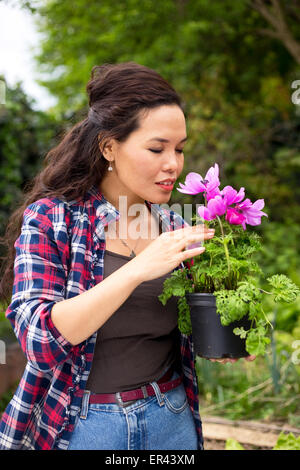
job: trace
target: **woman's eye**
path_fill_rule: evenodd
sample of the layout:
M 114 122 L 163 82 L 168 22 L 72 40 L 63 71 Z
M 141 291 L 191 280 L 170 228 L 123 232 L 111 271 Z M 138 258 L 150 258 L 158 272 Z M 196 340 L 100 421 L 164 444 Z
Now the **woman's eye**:
M 160 153 L 163 151 L 161 150 L 149 149 L 151 152 L 156 153 Z M 176 151 L 179 153 L 183 153 L 183 149 L 177 149 Z

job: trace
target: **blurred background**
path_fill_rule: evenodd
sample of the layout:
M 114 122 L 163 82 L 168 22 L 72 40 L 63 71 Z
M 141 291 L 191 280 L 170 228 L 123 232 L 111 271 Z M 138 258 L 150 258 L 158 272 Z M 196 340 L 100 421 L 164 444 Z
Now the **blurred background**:
M 92 66 L 98 64 L 134 61 L 155 69 L 171 83 L 186 103 L 188 142 L 185 147 L 185 168 L 179 180 L 183 182 L 188 171 L 196 171 L 203 175 L 215 163 L 219 163 L 222 186 L 245 187 L 246 194 L 252 201 L 263 198 L 268 219 L 262 217 L 262 224 L 254 229 L 263 237 L 264 251 L 260 254 L 259 263 L 266 277 L 276 273 L 284 273 L 300 286 L 300 45 L 300 0 L 223 0 L 212 2 L 208 0 L 66 0 L 62 2 L 58 0 L 1 0 L 0 8 L 0 233 L 2 237 L 9 214 L 21 200 L 23 187 L 36 175 L 46 154 L 59 140 L 63 132 L 77 122 L 87 110 L 86 86 Z M 274 326 L 269 354 L 253 363 L 219 364 L 197 359 L 202 418 L 218 417 L 230 421 L 254 420 L 280 427 L 289 426 L 300 431 L 300 301 L 279 307 L 266 299 L 264 308 Z M 12 329 L 5 318 L 6 304 L 0 308 L 0 343 L 11 363 L 0 367 L 0 414 L 11 397 L 23 366 Z M 194 203 L 196 199 L 174 190 L 170 203 Z

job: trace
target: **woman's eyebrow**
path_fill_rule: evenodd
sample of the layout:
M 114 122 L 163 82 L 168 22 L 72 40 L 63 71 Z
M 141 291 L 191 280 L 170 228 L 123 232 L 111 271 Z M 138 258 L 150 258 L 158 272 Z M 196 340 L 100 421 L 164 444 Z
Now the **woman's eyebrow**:
M 169 140 L 162 138 L 158 137 L 154 137 L 148 140 L 149 141 L 155 140 L 161 142 L 169 143 Z M 187 140 L 187 137 L 186 137 L 179 142 L 181 143 Z

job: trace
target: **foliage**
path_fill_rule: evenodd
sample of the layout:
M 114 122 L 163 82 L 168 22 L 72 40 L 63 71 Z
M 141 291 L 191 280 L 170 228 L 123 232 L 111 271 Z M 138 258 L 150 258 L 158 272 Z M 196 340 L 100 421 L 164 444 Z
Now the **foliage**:
M 300 290 L 293 281 L 283 274 L 276 274 L 265 279 L 273 289 L 269 292 L 257 286 L 254 274 L 262 276 L 263 272 L 253 258 L 262 248 L 259 235 L 246 230 L 246 225 L 260 225 L 262 216 L 268 215 L 260 210 L 265 206 L 262 199 L 253 202 L 248 198 L 243 201 L 245 195 L 244 186 L 239 192 L 227 185 L 220 191 L 219 169 L 217 163 L 209 169 L 204 178 L 198 173 L 192 172 L 187 175 L 185 184 L 180 184 L 178 191 L 188 194 L 196 194 L 203 193 L 206 204 L 199 207 L 198 212 L 201 222 L 209 221 L 214 224 L 218 222 L 219 233 L 214 239 L 207 242 L 205 253 L 195 257 L 192 263 L 187 262 L 188 268 L 183 269 L 183 274 L 187 279 L 180 277 L 177 273 L 171 276 L 164 284 L 163 291 L 159 299 L 164 305 L 171 296 L 176 294 L 182 297 L 187 293 L 212 293 L 216 299 L 216 311 L 220 315 L 221 325 L 226 326 L 245 317 L 250 321 L 250 329 L 236 328 L 232 332 L 246 340 L 246 350 L 251 355 L 264 355 L 266 351 L 266 345 L 270 343 L 268 331 L 271 324 L 263 310 L 262 301 L 263 294 L 272 295 L 274 303 L 283 302 L 290 303 L 294 302 L 299 294 Z M 178 305 L 179 315 L 179 329 L 186 334 L 192 333 L 192 327 L 189 321 L 189 309 L 187 303 L 182 300 Z
M 278 439 L 275 445 L 272 450 L 300 450 L 300 437 L 294 437 L 296 436 L 292 433 L 287 434 L 283 432 L 281 432 L 278 437 Z M 235 439 L 230 438 L 226 440 L 225 449 L 226 450 L 245 450 L 243 446 Z
M 279 436 L 276 444 L 273 449 L 274 450 L 300 450 L 300 435 L 299 437 L 295 437 L 293 433 L 286 434 L 282 431 Z
M 42 158 L 48 151 L 53 144 L 55 136 L 60 127 L 54 117 L 47 113 L 33 109 L 34 102 L 28 98 L 22 89 L 21 85 L 17 83 L 14 87 L 6 86 L 6 101 L 5 106 L 0 106 L 0 158 L 1 162 L 0 169 L 0 232 L 2 233 L 9 213 L 19 204 L 22 196 L 22 191 L 25 186 L 34 176 L 37 170 L 42 164 Z
M 85 85 L 93 65 L 108 62 L 112 63 L 132 60 L 154 68 L 173 84 L 185 101 L 189 140 L 186 146 L 186 161 L 184 173 L 195 167 L 200 171 L 213 161 L 221 163 L 224 180 L 230 178 L 231 183 L 237 187 L 241 180 L 255 194 L 259 192 L 267 200 L 273 220 L 292 224 L 300 220 L 298 208 L 300 195 L 299 138 L 300 116 L 291 100 L 291 84 L 299 72 L 294 59 L 278 40 L 260 33 L 266 25 L 265 19 L 246 2 L 196 0 L 192 2 L 169 0 L 158 2 L 151 0 L 126 0 L 116 3 L 104 0 L 100 4 L 95 0 L 90 1 L 88 9 L 84 0 L 75 0 L 71 3 L 49 0 L 41 2 L 23 0 L 27 4 L 31 4 L 38 27 L 42 34 L 40 51 L 36 58 L 40 72 L 45 73 L 41 83 L 59 99 L 58 112 L 71 114 L 86 107 Z M 293 33 L 297 31 L 297 18 L 284 1 L 282 8 Z M 175 203 L 183 199 L 178 195 L 174 195 Z
M 285 302 L 289 303 L 295 301 L 300 292 L 299 288 L 289 279 L 284 275 L 275 275 L 266 279 L 273 288 L 270 293 L 259 289 L 251 280 L 238 283 L 239 287 L 235 290 L 224 290 L 215 292 L 217 307 L 217 311 L 221 317 L 221 324 L 228 325 L 234 321 L 239 320 L 246 315 L 252 323 L 249 330 L 244 330 L 244 328 L 236 328 L 232 331 L 242 338 L 246 338 L 246 349 L 250 354 L 259 355 L 265 354 L 265 346 L 271 342 L 268 336 L 268 325 L 271 325 L 264 312 L 261 301 L 263 292 L 273 296 L 275 302 Z
M 0 396 L 0 413 L 2 413 L 4 411 L 11 400 L 13 398 L 14 392 L 15 389 L 11 389 Z
M 85 88 L 93 64 L 112 63 L 132 60 L 154 68 L 173 84 L 185 101 L 189 140 L 186 147 L 185 173 L 194 168 L 201 170 L 213 161 L 220 162 L 224 181 L 228 179 L 237 187 L 241 181 L 255 194 L 259 191 L 268 201 L 272 220 L 289 225 L 291 233 L 297 230 L 300 194 L 299 177 L 300 116 L 291 100 L 291 83 L 299 73 L 293 57 L 277 37 L 261 33 L 266 27 L 266 19 L 247 2 L 196 0 L 192 2 L 169 0 L 158 2 L 151 0 L 126 0 L 118 2 L 90 0 L 88 9 L 84 0 L 75 0 L 71 3 L 54 0 L 18 0 L 32 12 L 42 36 L 40 51 L 36 57 L 42 77 L 41 83 L 59 99 L 57 113 L 71 115 L 87 106 Z M 281 2 L 282 13 L 297 41 L 299 35 L 297 16 L 288 2 Z M 300 256 L 300 248 L 293 244 L 295 266 Z M 173 194 L 176 203 L 182 200 L 181 195 Z
M 162 304 L 166 306 L 167 300 L 173 296 L 179 297 L 177 304 L 178 306 L 178 326 L 180 331 L 185 334 L 190 334 L 191 330 L 191 323 L 189 307 L 187 303 L 185 298 L 185 294 L 189 292 L 193 292 L 193 288 L 192 281 L 188 278 L 187 273 L 187 268 L 182 269 L 178 269 L 172 272 L 170 276 L 164 281 L 164 288 L 162 292 L 158 297 Z
M 253 363 L 240 360 L 234 364 L 226 364 L 226 366 L 197 357 L 196 366 L 198 378 L 200 405 L 201 413 L 203 417 L 210 415 L 219 416 L 232 420 L 240 419 L 245 420 L 259 420 L 280 424 L 284 422 L 296 428 L 300 427 L 299 401 L 300 393 L 299 373 L 300 369 L 300 362 L 295 360 L 293 344 L 293 338 L 280 331 L 276 331 L 276 340 L 275 344 L 277 357 L 274 365 L 274 356 L 269 350 L 264 357 L 260 356 Z M 277 369 L 277 384 L 275 382 L 271 372 L 275 364 Z
M 225 450 L 245 450 L 243 446 L 235 439 L 231 438 L 228 438 L 226 441 L 225 446 Z
M 294 60 L 273 38 L 259 34 L 258 29 L 265 27 L 265 21 L 258 12 L 251 8 L 248 2 L 232 2 L 228 0 L 213 3 L 206 0 L 197 0 L 192 2 L 169 0 L 158 2 L 151 0 L 126 0 L 112 3 L 108 0 L 99 1 L 91 0 L 87 9 L 85 0 L 75 0 L 71 3 L 54 0 L 40 2 L 33 0 L 25 2 L 33 7 L 37 23 L 43 35 L 40 54 L 36 57 L 45 72 L 44 84 L 60 99 L 61 109 L 81 107 L 85 101 L 84 92 L 84 84 L 92 66 L 99 63 L 133 60 L 158 69 L 169 79 L 174 80 L 177 87 L 189 90 L 198 85 L 203 76 L 212 83 L 211 90 L 215 85 L 215 78 L 219 80 L 219 95 L 225 91 L 224 101 L 243 99 L 250 96 L 261 104 L 262 95 L 269 109 L 276 103 L 277 108 L 286 113 L 286 89 L 279 76 L 287 75 L 293 70 Z M 292 16 L 288 19 L 296 31 L 297 21 Z M 244 67 L 244 57 L 247 57 L 247 67 Z
M 248 276 L 246 281 L 238 281 L 236 290 L 221 289 L 213 291 L 216 298 L 217 311 L 220 315 L 222 325 L 228 325 L 247 316 L 251 322 L 251 326 L 248 331 L 243 328 L 235 328 L 233 331 L 242 338 L 246 338 L 246 349 L 249 354 L 258 355 L 263 355 L 266 351 L 266 345 L 270 343 L 268 336 L 268 326 L 272 326 L 271 325 L 265 314 L 262 303 L 262 299 L 263 293 L 272 295 L 275 302 L 294 302 L 300 292 L 299 288 L 289 279 L 284 275 L 275 275 L 266 279 L 273 289 L 269 292 L 263 290 L 256 286 L 255 279 Z M 199 274 L 203 274 L 202 264 L 196 264 L 189 269 L 175 270 L 164 282 L 162 294 L 158 297 L 164 306 L 171 296 L 177 296 L 181 297 L 178 301 L 178 326 L 181 332 L 185 334 L 191 334 L 192 330 L 190 319 L 190 314 L 189 307 L 184 297 L 186 293 L 199 292 L 203 292 Z M 213 270 L 209 270 L 209 275 L 214 277 L 211 283 L 215 285 L 219 280 L 216 273 L 221 267 L 217 267 Z M 224 273 L 220 270 L 222 278 L 221 281 L 224 281 Z M 205 276 L 208 276 L 208 272 L 204 268 Z M 192 279 L 188 279 L 188 274 L 192 274 Z M 212 256 L 213 249 L 209 252 Z M 230 256 L 230 260 L 234 259 Z
M 12 326 L 8 319 L 5 316 L 5 312 L 7 307 L 8 306 L 0 303 L 0 339 L 6 338 L 12 341 L 15 341 L 16 339 Z

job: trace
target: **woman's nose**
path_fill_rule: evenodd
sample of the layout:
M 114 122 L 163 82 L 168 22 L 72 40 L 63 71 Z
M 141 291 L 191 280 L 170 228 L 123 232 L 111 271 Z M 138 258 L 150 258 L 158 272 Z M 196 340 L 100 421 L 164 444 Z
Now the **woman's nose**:
M 175 172 L 177 169 L 179 165 L 178 157 L 176 154 L 170 153 L 172 154 L 169 154 L 164 165 L 164 169 L 169 171 L 171 170 Z

